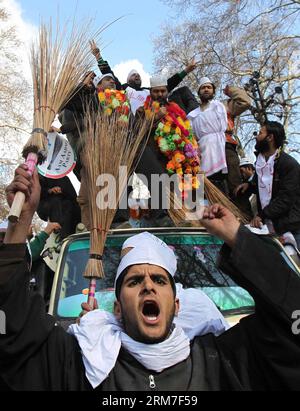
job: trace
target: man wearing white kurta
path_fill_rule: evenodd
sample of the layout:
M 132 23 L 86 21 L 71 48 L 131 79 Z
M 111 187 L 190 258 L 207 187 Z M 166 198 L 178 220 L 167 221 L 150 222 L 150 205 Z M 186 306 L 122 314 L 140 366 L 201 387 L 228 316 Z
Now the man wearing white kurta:
M 197 138 L 199 145 L 201 157 L 201 168 L 212 181 L 216 180 L 223 180 L 222 176 L 228 172 L 227 167 L 225 149 L 226 138 L 225 133 L 227 126 L 227 114 L 224 104 L 214 99 L 215 91 L 215 87 L 208 77 L 204 77 L 200 80 L 199 91 L 199 95 L 201 99 L 200 106 L 188 114 L 188 118 L 190 121 L 194 132 Z

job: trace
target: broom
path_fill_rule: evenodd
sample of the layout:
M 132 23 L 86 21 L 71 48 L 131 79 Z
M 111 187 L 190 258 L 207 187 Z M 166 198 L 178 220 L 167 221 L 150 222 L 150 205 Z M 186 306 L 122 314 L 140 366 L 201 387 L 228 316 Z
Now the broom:
M 168 188 L 166 190 L 166 194 L 168 198 L 169 202 L 168 214 L 171 219 L 176 227 L 189 226 L 198 227 L 202 226 L 198 220 L 190 220 L 188 217 L 188 213 L 190 212 L 185 206 L 183 202 L 178 197 L 175 193 Z
M 245 224 L 249 222 L 246 216 L 240 211 L 238 207 L 233 204 L 209 179 L 204 175 L 204 192 L 207 199 L 211 205 L 218 203 L 222 205 L 228 209 L 234 214 L 237 219 Z M 201 227 L 201 223 L 198 221 L 192 220 L 187 217 L 190 212 L 178 198 L 174 192 L 167 190 L 167 194 L 169 198 L 170 203 L 170 207 L 168 211 L 170 217 L 176 226 L 181 226 L 188 221 L 190 226 L 195 227 Z
M 119 113 L 114 112 L 110 117 L 100 110 L 96 113 L 87 110 L 85 115 L 84 126 L 81 136 L 83 140 L 84 146 L 82 154 L 83 158 L 83 163 L 86 168 L 86 172 L 89 203 L 89 212 L 91 229 L 90 232 L 90 256 L 84 273 L 84 277 L 90 280 L 88 303 L 92 309 L 94 304 L 96 285 L 96 280 L 104 277 L 103 261 L 102 261 L 105 242 L 119 204 L 122 195 L 127 185 L 127 178 L 132 172 L 140 157 L 149 135 L 151 128 L 151 120 L 140 119 L 131 124 L 120 121 Z M 116 183 L 114 187 L 108 187 L 109 191 L 114 197 L 114 201 L 106 207 L 100 200 L 101 188 L 97 187 L 97 182 L 98 176 L 108 175 L 112 177 Z M 120 167 L 127 167 L 127 173 L 120 172 Z
M 234 203 L 227 198 L 205 175 L 204 180 L 204 188 L 206 197 L 210 204 L 212 205 L 217 203 L 222 205 L 231 211 L 235 216 L 238 220 L 245 224 L 246 224 L 250 221 L 249 220 Z
M 57 113 L 60 112 L 63 107 L 72 96 L 81 79 L 83 74 L 90 70 L 92 63 L 88 48 L 86 46 L 91 35 L 83 25 L 82 29 L 76 28 L 74 24 L 69 35 L 66 34 L 66 27 L 62 32 L 57 24 L 55 36 L 53 36 L 51 21 L 48 26 L 41 24 L 38 39 L 36 44 L 32 44 L 30 56 L 30 63 L 32 72 L 34 103 L 33 126 L 33 130 L 30 138 L 24 147 L 22 154 L 25 159 L 28 166 L 28 172 L 32 175 L 37 164 L 43 162 L 46 157 L 46 142 L 47 133 L 51 126 Z M 13 223 L 18 222 L 26 196 L 22 193 L 18 192 L 15 197 L 8 218 Z

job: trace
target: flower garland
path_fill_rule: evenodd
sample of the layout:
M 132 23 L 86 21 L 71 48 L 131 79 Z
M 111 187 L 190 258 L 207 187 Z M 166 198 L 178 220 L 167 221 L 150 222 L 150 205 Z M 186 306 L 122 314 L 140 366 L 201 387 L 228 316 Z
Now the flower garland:
M 167 113 L 160 121 L 155 132 L 154 136 L 161 153 L 167 157 L 169 161 L 166 166 L 168 174 L 172 175 L 176 173 L 180 179 L 179 187 L 183 193 L 190 190 L 199 188 L 200 184 L 197 175 L 200 171 L 199 147 L 196 139 L 193 133 L 191 125 L 187 118 L 185 112 L 175 103 L 171 102 L 166 105 Z M 146 117 L 150 118 L 153 113 L 157 114 L 160 110 L 160 106 L 159 102 L 153 101 L 149 95 L 144 105 Z M 189 180 L 186 176 L 190 176 Z
M 124 90 L 123 91 L 111 89 L 107 89 L 104 92 L 99 90 L 98 95 L 99 102 L 104 111 L 104 113 L 109 116 L 114 112 L 120 113 L 120 121 L 128 122 L 129 118 L 130 109 L 130 105 Z

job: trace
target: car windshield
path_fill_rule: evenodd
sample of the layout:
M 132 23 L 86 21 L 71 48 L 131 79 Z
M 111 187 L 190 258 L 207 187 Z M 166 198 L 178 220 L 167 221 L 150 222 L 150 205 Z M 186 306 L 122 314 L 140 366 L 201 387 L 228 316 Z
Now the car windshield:
M 216 263 L 222 242 L 208 234 L 183 233 L 168 234 L 154 233 L 171 247 L 175 252 L 178 262 L 178 267 L 175 279 L 177 283 L 181 283 L 184 288 L 198 288 L 205 292 L 222 312 L 241 312 L 245 309 L 253 309 L 254 301 L 247 291 L 237 285 L 227 276 L 218 269 Z M 82 277 L 89 255 L 89 238 L 73 238 L 66 247 L 60 269 L 58 288 L 55 311 L 58 318 L 76 318 L 81 310 L 81 303 L 87 301 L 88 285 L 88 280 Z M 123 242 L 130 236 L 115 234 L 107 238 L 103 259 L 105 278 L 98 281 L 96 297 L 101 309 L 112 312 L 115 295 L 113 286 L 114 278 L 120 259 L 120 252 Z

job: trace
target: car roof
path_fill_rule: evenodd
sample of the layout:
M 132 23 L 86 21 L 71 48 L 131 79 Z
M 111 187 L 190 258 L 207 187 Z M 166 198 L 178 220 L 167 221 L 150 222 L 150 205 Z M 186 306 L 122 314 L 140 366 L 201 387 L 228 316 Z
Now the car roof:
M 128 235 L 126 236 L 134 235 L 148 231 L 146 232 L 161 234 L 185 234 L 210 235 L 204 227 L 153 227 L 149 228 L 118 228 L 109 230 L 108 236 L 119 235 Z M 72 240 L 81 239 L 90 237 L 90 231 L 79 233 L 71 235 L 64 240 L 64 242 Z

